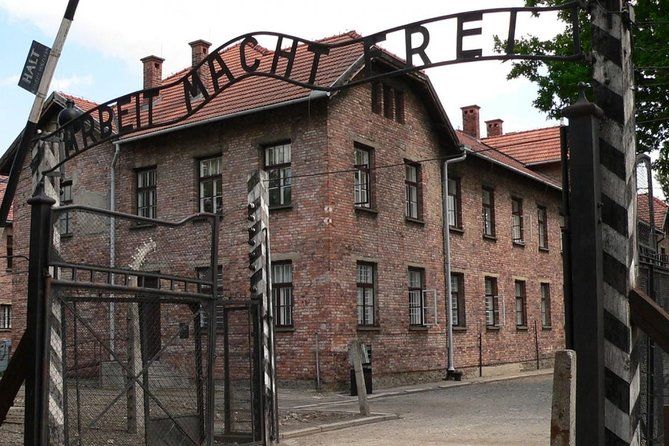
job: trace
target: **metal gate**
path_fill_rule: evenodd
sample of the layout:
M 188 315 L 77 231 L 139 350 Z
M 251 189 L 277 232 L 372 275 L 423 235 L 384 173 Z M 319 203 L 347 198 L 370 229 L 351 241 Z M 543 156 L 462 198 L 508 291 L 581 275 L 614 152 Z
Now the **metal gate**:
M 49 417 L 49 438 L 54 444 L 77 445 L 146 445 L 261 444 L 260 382 L 259 305 L 257 301 L 235 301 L 219 296 L 221 280 L 217 258 L 219 217 L 212 214 L 199 214 L 174 223 L 80 206 L 66 206 L 53 209 L 50 226 L 53 230 L 51 250 L 48 263 L 52 278 L 47 283 L 50 343 L 49 414 L 59 413 L 53 408 L 62 407 L 62 419 Z

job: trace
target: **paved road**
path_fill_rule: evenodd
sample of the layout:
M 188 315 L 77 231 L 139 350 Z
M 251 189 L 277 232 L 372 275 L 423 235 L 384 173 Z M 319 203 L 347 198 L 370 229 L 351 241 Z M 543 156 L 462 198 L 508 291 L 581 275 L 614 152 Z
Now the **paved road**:
M 373 412 L 398 413 L 401 419 L 281 441 L 286 446 L 362 445 L 368 446 L 415 445 L 449 445 L 476 446 L 499 445 L 546 446 L 549 442 L 550 411 L 552 384 L 552 375 L 535 377 L 437 390 L 374 400 L 369 403 Z M 331 407 L 337 410 L 357 410 L 355 403 Z

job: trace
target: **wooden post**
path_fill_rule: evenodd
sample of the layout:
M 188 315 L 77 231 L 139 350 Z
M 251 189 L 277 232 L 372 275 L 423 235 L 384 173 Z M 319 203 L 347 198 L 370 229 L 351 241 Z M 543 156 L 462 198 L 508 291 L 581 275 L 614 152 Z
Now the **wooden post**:
M 370 416 L 370 411 L 367 399 L 367 392 L 362 365 L 362 346 L 358 340 L 352 340 L 349 346 L 349 356 L 354 367 L 358 399 L 360 408 L 360 414 L 364 416 Z
M 636 174 L 634 72 L 632 61 L 631 34 L 634 14 L 630 2 L 622 0 L 601 0 L 589 3 L 592 20 L 592 40 L 594 101 L 604 112 L 599 131 L 601 196 L 598 204 L 601 222 L 603 273 L 602 291 L 604 342 L 598 347 L 604 351 L 605 396 L 605 444 L 629 445 L 640 444 L 640 420 L 637 412 L 640 376 L 637 329 L 630 324 L 629 290 L 635 286 L 637 277 L 636 196 Z
M 576 381 L 577 377 L 576 360 L 576 353 L 572 350 L 561 350 L 556 352 L 555 359 L 553 386 L 551 421 L 551 446 L 575 446 L 576 424 Z

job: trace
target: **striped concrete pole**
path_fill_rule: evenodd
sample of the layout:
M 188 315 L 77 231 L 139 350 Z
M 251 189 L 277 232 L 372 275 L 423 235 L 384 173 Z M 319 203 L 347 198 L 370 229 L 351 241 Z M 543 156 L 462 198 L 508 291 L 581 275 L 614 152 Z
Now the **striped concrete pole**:
M 272 444 L 278 441 L 278 421 L 276 392 L 273 307 L 271 284 L 271 260 L 269 240 L 268 178 L 267 171 L 257 171 L 247 180 L 248 197 L 249 243 L 250 247 L 249 262 L 252 273 L 250 280 L 252 298 L 261 301 L 261 315 L 262 337 L 261 341 L 262 355 L 262 365 L 261 363 L 263 392 L 262 397 L 264 438 L 267 444 Z
M 601 224 L 603 272 L 604 281 L 602 289 L 603 299 L 605 388 L 605 445 L 640 445 L 639 399 L 638 335 L 631 325 L 628 292 L 635 285 L 637 268 L 635 144 L 635 112 L 631 53 L 630 6 L 622 0 L 599 0 L 591 3 L 592 31 L 594 101 L 604 112 L 599 131 L 601 186 Z

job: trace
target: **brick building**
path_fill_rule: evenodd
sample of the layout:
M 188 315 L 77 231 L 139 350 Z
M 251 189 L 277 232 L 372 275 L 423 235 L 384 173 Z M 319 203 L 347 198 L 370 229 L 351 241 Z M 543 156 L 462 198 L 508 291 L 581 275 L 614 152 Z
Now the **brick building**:
M 14 271 L 18 272 L 18 268 L 26 269 L 26 263 L 19 259 L 13 258 L 13 231 L 12 224 L 13 216 L 11 210 L 8 219 L 8 224 L 0 238 L 0 358 L 3 353 L 2 341 L 11 341 L 12 337 L 12 305 L 13 297 L 12 276 Z M 5 176 L 0 176 L 0 200 L 4 195 L 7 179 Z
M 418 72 L 345 89 L 335 94 L 316 93 L 269 78 L 249 78 L 223 93 L 200 112 L 177 126 L 136 134 L 85 152 L 66 165 L 60 186 L 62 203 L 85 204 L 174 222 L 199 211 L 221 212 L 220 253 L 223 296 L 246 296 L 248 285 L 246 215 L 246 178 L 255 170 L 262 167 L 270 172 L 270 220 L 276 311 L 277 372 L 280 379 L 314 380 L 317 368 L 324 383 L 342 382 L 348 378 L 347 344 L 357 336 L 370 348 L 374 376 L 380 383 L 439 378 L 445 373 L 447 345 L 442 194 L 442 159 L 460 154 L 463 145 L 468 153 L 466 160 L 450 167 L 448 192 L 451 246 L 455 367 L 474 373 L 479 365 L 512 368 L 533 367 L 536 360 L 548 361 L 563 341 L 559 207 L 561 186 L 554 178 L 495 147 L 492 140 L 479 138 L 478 106 L 463 108 L 464 132 L 455 132 L 426 74 Z M 365 59 L 361 45 L 335 49 L 322 61 L 321 84 L 346 83 L 356 79 Z M 107 238 L 97 239 L 98 249 L 85 248 L 87 262 L 126 264 L 132 250 L 125 246 L 151 227 L 116 229 L 117 250 L 111 259 Z M 30 178 L 26 164 L 14 203 L 16 254 L 26 254 L 28 245 Z M 50 130 L 58 113 L 70 99 L 83 111 L 96 104 L 64 93 L 53 93 L 43 114 L 42 127 Z M 161 59 L 151 55 L 143 60 L 145 88 L 167 83 L 184 74 L 185 70 L 163 79 Z M 154 113 L 177 114 L 183 105 L 169 95 L 156 99 Z M 394 55 L 378 52 L 373 66 L 380 72 L 403 65 Z M 198 247 L 194 234 L 170 241 L 175 256 Z M 262 65 L 272 63 L 276 53 L 257 46 L 243 49 Z M 15 299 L 15 338 L 21 334 L 25 318 L 25 300 Z M 312 64 L 304 46 L 298 46 L 293 71 L 308 70 Z M 64 245 L 77 238 L 77 221 L 60 222 Z M 209 44 L 201 40 L 191 43 L 193 65 L 207 55 Z M 220 53 L 234 74 L 242 70 L 230 48 Z M 15 296 L 25 296 L 25 275 L 13 280 Z M 183 266 L 195 278 L 206 265 L 193 262 Z M 353 32 L 323 40 L 332 44 L 357 37 Z M 6 172 L 13 148 L 0 161 L 0 173 Z

